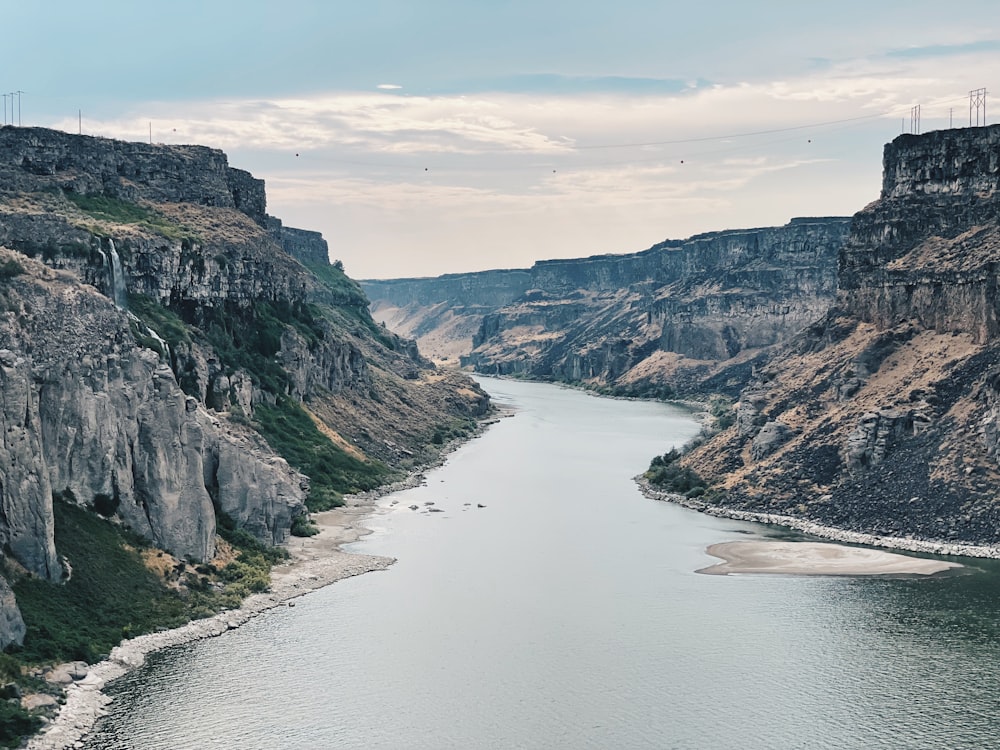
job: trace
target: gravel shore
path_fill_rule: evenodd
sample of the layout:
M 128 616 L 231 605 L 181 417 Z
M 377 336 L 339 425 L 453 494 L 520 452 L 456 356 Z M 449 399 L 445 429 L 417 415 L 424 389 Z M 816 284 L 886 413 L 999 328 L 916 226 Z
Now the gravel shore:
M 510 410 L 502 410 L 482 422 L 475 432 L 446 446 L 434 462 L 412 473 L 405 479 L 368 492 L 345 497 L 345 506 L 311 516 L 322 531 L 313 537 L 292 537 L 286 546 L 291 556 L 290 561 L 272 569 L 270 591 L 248 597 L 239 609 L 224 611 L 212 617 L 190 622 L 178 628 L 148 634 L 126 640 L 112 650 L 108 659 L 91 666 L 86 677 L 67 687 L 64 704 L 55 719 L 26 745 L 28 750 L 60 750 L 83 747 L 83 739 L 105 712 L 111 699 L 102 692 L 106 684 L 141 666 L 148 654 L 163 649 L 217 636 L 241 625 L 257 615 L 305 594 L 343 579 L 387 568 L 395 562 L 394 558 L 343 552 L 342 546 L 356 541 L 372 531 L 360 524 L 374 511 L 377 498 L 418 486 L 424 481 L 426 471 L 444 463 L 450 453 L 497 421 L 497 416 L 510 416 Z
M 635 480 L 645 496 L 651 499 L 670 502 L 710 515 L 725 518 L 783 526 L 814 536 L 841 542 L 906 551 L 951 556 L 1000 559 L 1000 547 L 909 538 L 880 536 L 850 531 L 822 525 L 808 520 L 789 516 L 752 512 L 712 505 L 677 494 L 657 490 L 640 476 Z

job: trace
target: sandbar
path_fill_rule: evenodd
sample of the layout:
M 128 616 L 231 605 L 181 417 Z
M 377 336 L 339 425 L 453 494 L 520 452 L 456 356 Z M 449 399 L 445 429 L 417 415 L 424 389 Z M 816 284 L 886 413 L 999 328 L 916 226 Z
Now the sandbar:
M 754 540 L 717 543 L 707 547 L 707 554 L 725 561 L 696 571 L 700 573 L 716 575 L 741 574 L 768 574 L 834 576 L 883 576 L 888 575 L 927 576 L 963 566 L 958 563 L 934 559 L 912 557 L 876 549 L 853 547 L 829 543 Z

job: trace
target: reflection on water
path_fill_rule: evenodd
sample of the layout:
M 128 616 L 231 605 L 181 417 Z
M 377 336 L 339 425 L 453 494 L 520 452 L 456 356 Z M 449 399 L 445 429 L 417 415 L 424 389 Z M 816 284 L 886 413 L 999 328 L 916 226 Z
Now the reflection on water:
M 663 405 L 604 400 L 551 386 L 489 380 L 486 389 L 519 408 L 517 417 L 503 420 L 391 507 L 388 498 L 369 524 L 376 530 L 358 548 L 400 558 L 390 570 L 338 583 L 213 640 L 166 652 L 115 685 L 113 710 L 87 748 L 612 748 L 979 748 L 996 746 L 1000 730 L 1000 607 L 998 563 L 974 561 L 967 575 L 925 579 L 869 579 L 763 576 L 699 577 L 693 571 L 714 561 L 703 552 L 708 544 L 752 535 L 797 538 L 784 530 L 715 519 L 640 497 L 630 479 L 656 454 L 696 433 L 696 423 Z M 429 501 L 445 513 L 411 512 L 405 506 Z

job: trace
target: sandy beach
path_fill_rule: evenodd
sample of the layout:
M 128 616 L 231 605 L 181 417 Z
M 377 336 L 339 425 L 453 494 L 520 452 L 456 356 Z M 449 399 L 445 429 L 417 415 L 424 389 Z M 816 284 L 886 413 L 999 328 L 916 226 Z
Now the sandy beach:
M 931 575 L 962 566 L 956 563 L 932 559 L 919 558 L 873 549 L 851 547 L 830 543 L 763 541 L 738 541 L 713 544 L 707 548 L 707 554 L 725 561 L 696 571 L 700 573 L 715 575 L 742 574 L 773 574 L 839 576 Z

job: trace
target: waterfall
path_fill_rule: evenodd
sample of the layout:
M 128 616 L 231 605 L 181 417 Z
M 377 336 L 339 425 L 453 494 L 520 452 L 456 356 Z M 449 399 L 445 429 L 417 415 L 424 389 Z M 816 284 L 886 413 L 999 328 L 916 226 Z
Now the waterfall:
M 151 337 L 158 342 L 162 350 L 163 356 L 168 364 L 170 363 L 171 359 L 169 346 L 165 340 L 152 328 L 147 325 L 145 325 L 146 330 Z
M 169 365 L 171 361 L 170 348 L 166 341 L 160 336 L 156 330 L 151 327 L 130 311 L 126 311 L 128 318 L 138 327 L 140 331 L 144 331 L 147 336 L 157 342 L 161 350 L 161 358 Z
M 120 258 L 115 247 L 113 240 L 109 238 L 112 278 L 112 286 L 113 300 L 116 305 L 123 309 L 127 307 L 127 297 L 125 281 Z

